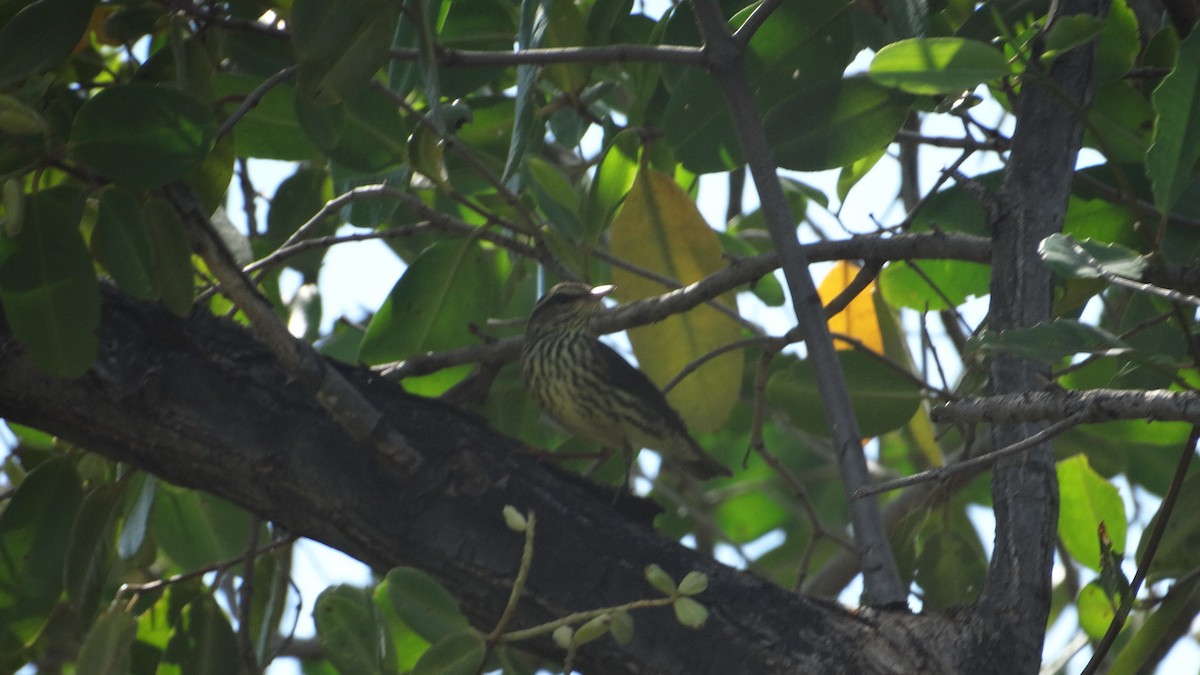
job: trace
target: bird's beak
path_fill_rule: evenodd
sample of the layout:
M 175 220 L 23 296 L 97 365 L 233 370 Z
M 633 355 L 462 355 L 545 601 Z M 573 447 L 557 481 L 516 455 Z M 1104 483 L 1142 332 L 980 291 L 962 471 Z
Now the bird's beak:
M 601 286 L 593 287 L 590 293 L 592 302 L 598 302 L 613 292 L 617 287 L 613 285 L 603 285 Z

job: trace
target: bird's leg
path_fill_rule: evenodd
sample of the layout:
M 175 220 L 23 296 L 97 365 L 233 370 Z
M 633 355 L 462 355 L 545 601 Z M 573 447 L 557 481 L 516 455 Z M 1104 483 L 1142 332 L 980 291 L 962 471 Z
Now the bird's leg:
M 606 461 L 613 455 L 613 448 L 601 447 L 599 451 L 594 454 L 595 460 L 590 464 L 581 472 L 584 477 L 589 477 Z

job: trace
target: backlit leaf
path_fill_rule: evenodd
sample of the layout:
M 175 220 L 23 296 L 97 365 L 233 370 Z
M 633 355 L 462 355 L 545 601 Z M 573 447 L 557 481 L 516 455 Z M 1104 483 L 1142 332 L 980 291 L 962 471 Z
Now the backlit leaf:
M 720 243 L 697 209 L 695 203 L 668 175 L 643 167 L 613 222 L 611 246 L 613 254 L 638 266 L 689 284 L 724 267 Z M 709 305 L 701 305 L 687 312 L 628 332 L 641 369 L 661 387 L 690 363 L 742 336 L 738 324 Z M 708 361 L 668 392 L 668 399 L 694 431 L 710 431 L 722 426 L 739 394 L 743 361 L 741 352 L 731 352 Z M 614 266 L 613 277 L 617 295 L 626 302 L 659 294 L 666 290 L 660 284 Z M 715 300 L 736 310 L 736 298 L 729 292 Z

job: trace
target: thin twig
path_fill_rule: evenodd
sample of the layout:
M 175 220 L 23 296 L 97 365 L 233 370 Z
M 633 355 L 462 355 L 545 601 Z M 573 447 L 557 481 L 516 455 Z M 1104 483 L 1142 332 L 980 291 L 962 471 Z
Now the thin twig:
M 246 96 L 238 107 L 219 127 L 216 138 L 221 139 L 230 132 L 233 128 L 246 114 L 260 103 L 262 98 L 274 87 L 295 74 L 299 70 L 297 64 L 285 68 L 268 77 Z
M 1027 450 L 1062 433 L 1084 421 L 1075 415 L 1061 420 L 1022 440 L 1004 447 L 954 464 L 936 468 L 894 480 L 885 481 L 860 488 L 851 496 L 853 500 L 929 481 L 941 481 L 960 473 L 984 468 L 1004 458 Z

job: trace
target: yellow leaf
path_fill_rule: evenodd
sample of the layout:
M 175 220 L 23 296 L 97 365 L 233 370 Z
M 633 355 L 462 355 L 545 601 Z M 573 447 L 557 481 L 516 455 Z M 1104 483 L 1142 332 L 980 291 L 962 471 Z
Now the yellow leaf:
M 643 166 L 612 224 L 611 250 L 614 255 L 641 267 L 689 285 L 722 268 L 722 250 L 717 238 L 686 193 L 669 176 Z M 742 337 L 740 327 L 734 320 L 708 305 L 701 305 L 685 313 L 628 332 L 641 368 L 660 388 L 696 359 Z M 693 431 L 714 431 L 724 423 L 737 400 L 741 384 L 743 355 L 735 351 L 714 358 L 686 377 L 668 393 L 668 399 Z M 615 266 L 612 274 L 618 298 L 623 302 L 661 294 L 666 290 L 661 284 Z M 729 292 L 716 299 L 736 311 L 736 297 Z
M 867 348 L 881 355 L 884 353 L 882 334 L 873 298 L 876 283 L 872 281 L 840 313 L 829 319 L 828 323 L 830 332 L 846 335 L 859 341 Z M 860 268 L 855 264 L 839 260 L 821 283 L 818 292 L 822 303 L 826 305 L 839 295 L 855 277 Z M 843 341 L 835 340 L 835 347 L 840 350 L 853 349 L 854 346 Z

